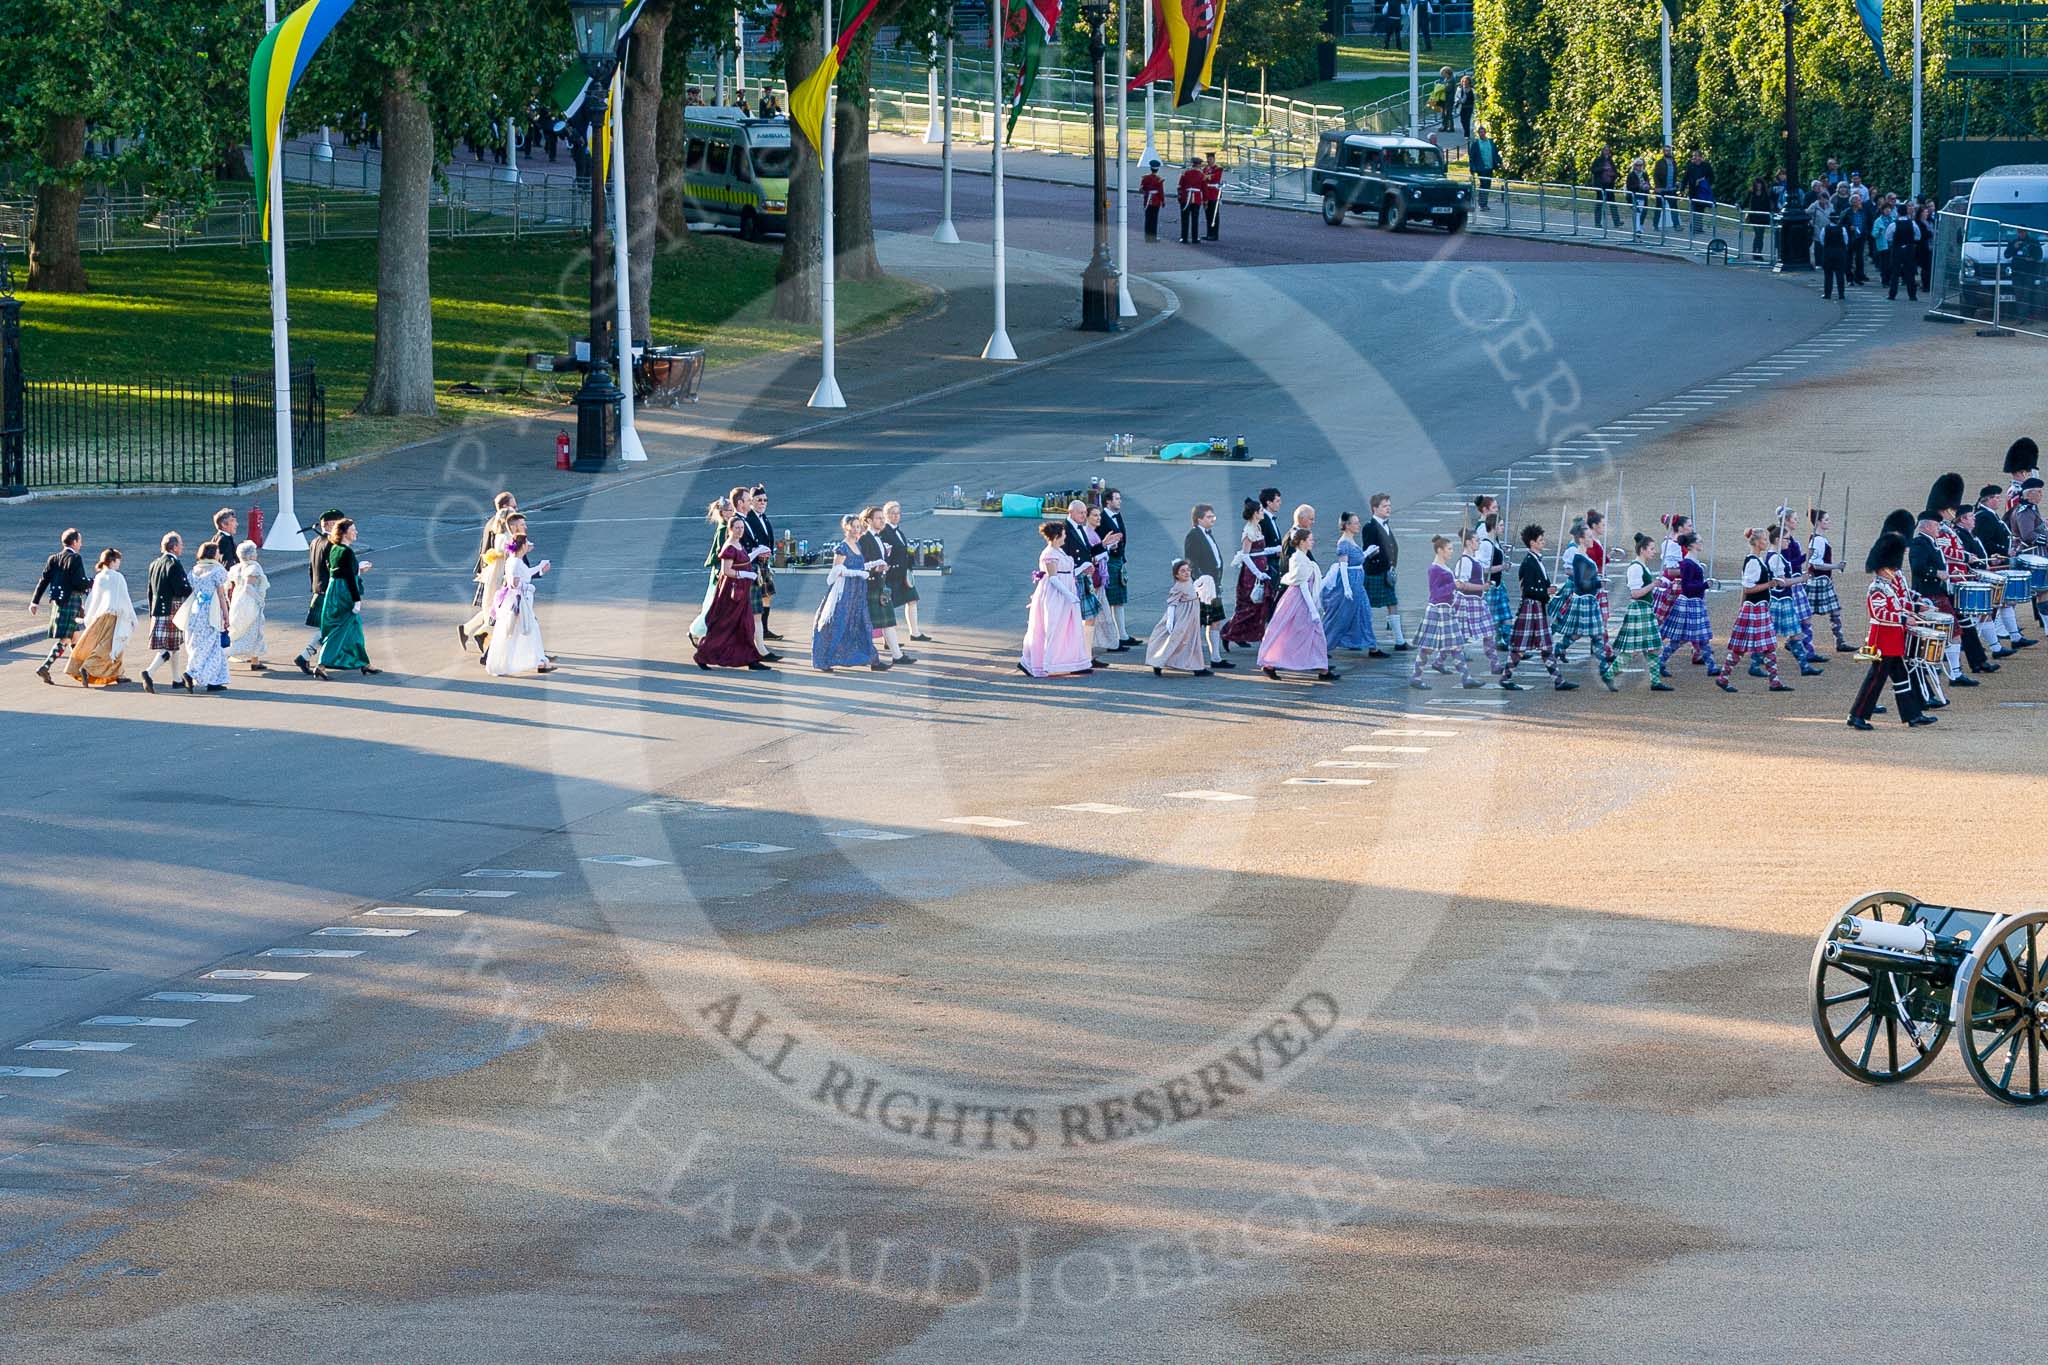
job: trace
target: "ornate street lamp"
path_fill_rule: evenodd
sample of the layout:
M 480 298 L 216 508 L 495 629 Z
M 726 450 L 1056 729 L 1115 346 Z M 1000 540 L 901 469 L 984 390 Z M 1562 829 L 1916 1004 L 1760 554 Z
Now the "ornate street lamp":
M 606 226 L 604 176 L 599 163 L 599 143 L 606 119 L 609 91 L 618 65 L 617 46 L 622 18 L 621 0 L 568 0 L 577 53 L 593 85 L 584 102 L 586 155 L 590 179 L 590 245 L 589 354 L 584 379 L 574 399 L 578 411 L 575 468 L 587 472 L 601 471 L 606 461 L 622 395 L 609 368 L 612 344 L 609 262 L 612 254 Z
M 1799 207 L 1799 198 L 1802 193 L 1796 100 L 1797 95 L 1794 47 L 1796 0 L 1783 0 L 1782 7 L 1784 23 L 1783 50 L 1784 76 L 1783 114 L 1783 163 L 1787 178 L 1786 205 L 1779 224 L 1779 258 L 1775 269 L 1780 272 L 1810 271 L 1812 267 L 1811 221 Z
M 1090 31 L 1090 54 L 1092 65 L 1093 202 L 1093 253 L 1081 276 L 1083 289 L 1081 330 L 1108 332 L 1121 330 L 1118 314 L 1119 276 L 1109 252 L 1108 197 L 1106 166 L 1105 103 L 1105 33 L 1108 15 L 1108 0 L 1086 0 L 1080 9 Z

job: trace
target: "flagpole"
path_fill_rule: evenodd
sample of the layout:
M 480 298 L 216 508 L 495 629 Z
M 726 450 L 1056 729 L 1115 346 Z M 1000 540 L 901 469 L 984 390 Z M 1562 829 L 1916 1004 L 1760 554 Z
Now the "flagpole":
M 1144 91 L 1144 148 L 1140 161 L 1148 167 L 1152 161 L 1161 160 L 1155 148 L 1154 82 L 1148 82 Z M 1144 51 L 1148 64 L 1152 56 L 1154 37 L 1154 18 L 1151 0 L 1140 0 L 1143 16 Z
M 1421 137 L 1419 84 L 1419 30 L 1417 0 L 1407 0 L 1407 16 L 1409 59 L 1409 136 Z
M 734 70 L 735 106 L 745 98 L 745 33 L 744 12 L 737 5 L 734 9 L 734 29 L 735 39 Z
M 1913 68 L 1911 98 L 1911 191 L 1916 203 L 1921 195 L 1922 179 L 1923 32 L 1922 23 L 1922 0 L 1913 0 Z
M 303 551 L 309 546 L 295 513 L 293 443 L 285 249 L 285 222 L 282 166 L 283 152 L 280 128 L 266 128 L 264 134 L 272 140 L 268 171 L 270 242 L 270 279 L 274 380 L 274 408 L 278 503 L 276 515 L 265 538 L 264 549 Z M 266 0 L 266 33 L 277 26 L 276 0 Z
M 822 254 L 820 284 L 821 334 L 821 377 L 808 402 L 811 408 L 843 409 L 847 405 L 836 381 L 835 316 L 835 287 L 836 265 L 833 150 L 836 112 L 836 78 L 826 88 L 824 115 L 821 124 L 821 155 L 823 188 Z M 831 0 L 825 0 L 827 40 L 831 41 Z
M 613 267 L 618 351 L 616 370 L 621 395 L 619 422 L 619 456 L 622 463 L 645 462 L 648 457 L 636 430 L 632 354 L 629 234 L 626 213 L 626 188 L 622 108 L 624 100 L 623 66 L 614 74 L 610 105 L 610 140 Z
M 1130 165 L 1128 142 L 1128 50 L 1123 23 L 1128 0 L 1117 0 L 1117 38 L 1118 54 L 1117 77 L 1117 111 L 1118 213 L 1116 263 L 1118 274 L 1118 317 L 1125 318 L 1138 316 L 1128 288 L 1129 215 L 1128 180 Z
M 949 3 L 947 11 L 944 62 L 944 79 L 942 121 L 941 165 L 942 175 L 941 220 L 933 239 L 940 244 L 958 244 L 960 240 L 952 219 L 953 161 L 952 126 L 955 66 L 954 55 L 954 7 Z
M 994 295 L 993 330 L 981 356 L 986 360 L 1009 361 L 1018 359 L 1007 331 L 1005 217 L 1003 167 L 1004 125 L 1003 90 L 1003 6 L 991 6 L 990 13 L 993 71 L 991 110 L 993 139 L 992 146 Z
M 1668 147 L 1673 145 L 1673 115 L 1671 91 L 1671 14 L 1668 0 L 1660 4 L 1661 94 L 1661 115 L 1662 145 Z

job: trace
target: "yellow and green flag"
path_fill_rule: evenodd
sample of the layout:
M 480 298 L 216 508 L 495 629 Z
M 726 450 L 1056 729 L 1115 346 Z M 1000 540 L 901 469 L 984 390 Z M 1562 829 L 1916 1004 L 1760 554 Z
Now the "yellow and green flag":
M 250 102 L 251 136 L 257 204 L 265 241 L 271 233 L 267 199 L 270 163 L 279 153 L 282 121 L 287 101 L 311 60 L 341 18 L 351 9 L 356 0 L 309 0 L 264 35 L 255 52 L 250 69 Z
M 876 7 L 877 0 L 868 0 L 865 5 L 826 51 L 820 64 L 790 95 L 789 109 L 792 120 L 822 156 L 822 124 L 827 92 L 850 51 L 857 32 Z

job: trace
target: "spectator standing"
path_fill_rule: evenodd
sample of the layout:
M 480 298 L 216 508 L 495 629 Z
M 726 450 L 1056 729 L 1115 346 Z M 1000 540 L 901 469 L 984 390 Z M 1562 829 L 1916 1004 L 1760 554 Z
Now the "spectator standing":
M 1633 235 L 1639 239 L 1642 235 L 1651 186 L 1643 158 L 1637 157 L 1632 160 L 1626 178 L 1625 186 L 1632 207 Z
M 1653 181 L 1658 200 L 1658 226 L 1660 230 L 1675 227 L 1677 222 L 1674 203 L 1678 178 L 1678 169 L 1672 147 L 1665 145 L 1653 169 Z
M 1898 217 L 1896 196 L 1888 193 L 1880 201 L 1878 211 L 1872 221 L 1870 235 L 1870 248 L 1879 268 L 1881 286 L 1891 290 L 1894 278 L 1891 256 L 1891 248 Z M 1890 296 L 1895 298 L 1895 289 Z
M 1891 231 L 1889 259 L 1885 272 L 1888 277 L 1887 298 L 1895 301 L 1902 280 L 1907 290 L 1909 301 L 1917 301 L 1917 254 L 1923 227 L 1917 215 L 1909 212 L 1895 215 Z
M 1618 169 L 1611 144 L 1604 145 L 1591 167 L 1591 180 L 1597 191 L 1595 211 L 1595 227 L 1606 226 L 1605 216 L 1611 214 L 1613 227 L 1621 227 L 1621 216 L 1614 192 L 1618 177 Z
M 1694 236 L 1702 235 L 1706 229 L 1705 219 L 1715 202 L 1712 187 L 1712 169 L 1699 150 L 1695 149 L 1690 155 L 1686 169 L 1685 188 L 1691 206 L 1691 229 Z
M 1936 228 L 1934 200 L 1929 196 L 1921 200 L 1916 210 L 1917 219 L 1920 226 L 1919 240 L 1916 246 L 1915 262 L 1920 272 L 1920 286 L 1922 290 L 1931 293 L 1934 232 Z
M 1456 103 L 1456 110 L 1461 132 L 1466 141 L 1470 141 L 1473 132 L 1476 101 L 1476 92 L 1472 75 L 1468 74 L 1460 79 Z
M 1444 65 L 1439 71 L 1439 78 L 1430 95 L 1430 107 L 1440 115 L 1440 131 L 1447 133 L 1452 129 L 1457 82 L 1453 68 Z
M 1765 234 L 1776 209 L 1776 197 L 1761 176 L 1753 179 L 1749 194 L 1744 202 L 1745 220 L 1751 231 L 1751 255 L 1754 260 L 1762 261 Z
M 1489 189 L 1499 169 L 1498 151 L 1485 125 L 1475 125 L 1476 136 L 1467 146 L 1467 164 L 1477 184 L 1478 210 L 1485 211 L 1489 206 Z
M 1809 219 L 1811 250 L 1815 267 L 1819 268 L 1822 263 L 1822 248 L 1825 231 L 1831 216 L 1831 197 L 1824 180 L 1816 179 L 1813 183 L 1805 211 Z
M 1402 11 L 1401 0 L 1381 0 L 1378 12 L 1378 25 L 1381 36 L 1382 49 L 1392 50 L 1401 47 Z
M 1436 0 L 1413 0 L 1411 11 L 1414 21 L 1418 26 L 1418 40 L 1422 51 L 1433 51 L 1433 36 L 1435 28 L 1436 8 Z
M 1849 229 L 1844 215 L 1830 214 L 1825 217 L 1821 239 L 1824 280 L 1824 299 L 1838 296 L 1846 298 L 1847 276 L 1849 253 Z

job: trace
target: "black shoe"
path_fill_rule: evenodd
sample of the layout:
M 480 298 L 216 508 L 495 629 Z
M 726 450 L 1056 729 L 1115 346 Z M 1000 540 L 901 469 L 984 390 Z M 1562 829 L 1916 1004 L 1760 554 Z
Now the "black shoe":
M 205 690 L 210 693 L 222 692 L 228 689 L 226 685 L 211 685 L 206 685 Z
M 781 661 L 782 656 L 772 651 L 762 653 L 761 660 L 769 662 Z
M 1091 667 L 1101 669 L 1106 669 L 1110 667 L 1109 663 L 1100 659 L 1091 659 Z
M 703 671 L 710 671 L 710 665 L 706 664 L 699 660 L 696 665 Z
M 380 674 L 382 670 L 369 666 L 363 666 L 360 671 L 364 676 L 375 676 Z
M 1155 673 L 1155 677 L 1159 677 L 1163 676 L 1163 668 L 1156 666 L 1151 670 Z
M 301 656 L 295 656 L 293 661 L 303 674 L 311 676 L 313 672 L 313 667 L 302 654 Z
M 1193 671 L 1192 676 L 1203 677 L 1213 676 L 1213 670 L 1208 668 Z
M 784 641 L 785 637 L 777 633 L 763 629 L 763 639 L 777 642 Z
M 188 694 L 193 694 L 196 690 L 195 680 L 190 673 L 186 673 L 183 678 L 183 685 Z
M 156 690 L 153 678 L 146 672 L 141 674 L 141 680 L 147 694 L 154 695 Z
M 1389 657 L 1389 655 L 1375 646 L 1368 651 L 1366 657 L 1371 658 L 1383 659 Z
M 466 623 L 458 623 L 457 629 L 458 635 L 459 645 L 465 652 L 469 642 L 469 637 L 466 628 Z
M 1934 724 L 1938 723 L 1938 717 L 1923 714 L 1907 722 L 1909 726 L 1916 727 Z
M 1510 680 L 1502 680 L 1499 684 L 1501 690 L 1515 691 L 1526 690 L 1525 685 Z
M 2000 671 L 2001 665 L 1994 663 L 1989 662 L 1975 670 L 1977 673 L 1989 674 Z
M 1394 652 L 1408 652 L 1414 647 L 1406 642 L 1398 642 L 1394 648 Z
M 2014 636 L 2013 643 L 2017 648 L 2026 648 L 2034 646 L 2041 642 L 2037 639 L 2023 636 Z
M 1946 708 L 1950 703 L 1946 700 L 1929 700 L 1922 704 L 1928 710 L 1942 709 Z
M 49 664 L 45 663 L 36 670 L 37 674 L 46 684 L 55 686 L 54 682 L 51 676 L 51 668 Z
M 911 634 L 908 638 L 917 642 L 930 642 L 932 638 L 924 634 Z
M 1326 681 L 1334 681 L 1339 679 L 1342 675 L 1339 671 L 1325 669 L 1318 674 L 1319 680 Z
M 882 672 L 889 671 L 893 666 L 893 662 L 884 660 L 878 659 L 874 662 L 870 664 L 871 671 Z
M 1577 683 L 1566 680 L 1559 680 L 1553 684 L 1553 690 L 1561 692 L 1564 691 L 1577 690 L 1579 685 Z
M 1210 667 L 1213 669 L 1235 669 L 1235 663 L 1226 658 L 1212 661 Z
M 1127 648 L 1138 645 L 1144 642 L 1134 637 L 1124 637 L 1120 642 L 1120 647 Z
M 1875 728 L 1869 721 L 1853 716 L 1848 718 L 1847 723 L 1849 728 L 1862 731 L 1870 731 Z
M 1976 687 L 1981 685 L 1977 680 L 1966 675 L 1949 680 L 1949 686 L 1970 687 Z
M 1270 679 L 1279 680 L 1280 676 L 1276 669 L 1269 667 L 1262 667 L 1261 672 Z
M 1810 662 L 1802 662 L 1799 669 L 1800 676 L 1818 676 L 1824 674 L 1824 669 Z
M 747 665 L 747 668 L 752 671 L 774 671 L 767 663 L 756 661 Z
M 330 675 L 326 671 L 323 666 L 316 665 L 312 671 L 312 676 L 321 681 L 331 681 Z
M 1461 681 L 1461 687 L 1467 689 L 1477 689 L 1485 687 L 1487 684 L 1477 679 L 1467 678 Z
M 895 657 L 890 661 L 895 665 L 904 665 L 915 664 L 919 662 L 918 656 L 913 656 L 906 653 Z
M 1024 674 L 1028 677 L 1033 676 L 1025 665 L 1020 662 L 1016 666 L 1019 672 Z
M 1835 647 L 1835 652 L 1840 653 L 1856 653 L 1859 647 L 1845 641 L 1838 641 Z
M 1674 686 L 1660 681 L 1651 683 L 1650 691 L 1674 692 L 1677 690 Z
M 2013 657 L 2017 652 L 2016 650 L 2008 647 L 2002 647 L 1991 652 L 1990 657 L 1995 660 L 2007 659 Z
M 1132 642 L 1126 641 L 1119 644 L 1104 652 L 1129 652 Z

